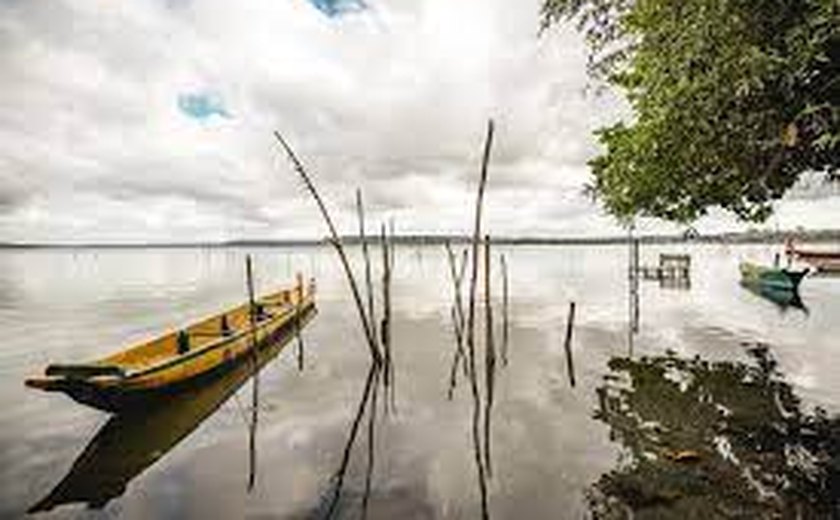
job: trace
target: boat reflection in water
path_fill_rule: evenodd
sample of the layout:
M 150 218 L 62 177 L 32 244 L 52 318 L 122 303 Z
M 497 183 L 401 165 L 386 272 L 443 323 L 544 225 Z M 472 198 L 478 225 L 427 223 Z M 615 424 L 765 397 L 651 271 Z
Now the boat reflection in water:
M 598 389 L 599 405 L 595 418 L 609 425 L 611 440 L 622 443 L 625 452 L 617 468 L 601 476 L 588 490 L 589 507 L 596 518 L 836 518 L 840 509 L 840 417 L 829 418 L 820 408 L 807 413 L 789 384 L 784 381 L 766 345 L 750 346 L 751 363 L 705 361 L 699 357 L 684 359 L 672 354 L 654 358 L 613 358 L 609 363 L 611 373 Z
M 52 491 L 29 509 L 30 513 L 50 510 L 59 505 L 73 503 L 85 503 L 91 508 L 103 508 L 109 501 L 122 495 L 130 481 L 172 449 L 239 389 L 252 375 L 253 365 L 248 357 L 227 372 L 134 410 L 112 416 L 102 427 L 77 458 L 68 473 Z M 277 341 L 259 350 L 258 361 L 260 368 L 277 356 L 286 344 L 295 339 L 294 330 L 289 330 Z M 316 311 L 312 308 L 303 318 L 304 323 L 314 317 Z
M 798 290 L 782 289 L 761 285 L 745 284 L 741 283 L 743 287 L 752 293 L 777 305 L 781 311 L 785 311 L 791 308 L 799 309 L 807 314 L 808 310 L 801 298 Z

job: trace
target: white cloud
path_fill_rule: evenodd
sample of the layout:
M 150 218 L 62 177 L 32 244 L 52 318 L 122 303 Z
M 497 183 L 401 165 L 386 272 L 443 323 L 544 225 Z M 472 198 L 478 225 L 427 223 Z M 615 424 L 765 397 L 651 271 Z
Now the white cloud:
M 324 231 L 316 212 L 273 141 L 271 130 L 280 129 L 298 149 L 346 230 L 353 232 L 353 190 L 363 186 L 373 221 L 394 215 L 401 230 L 455 232 L 467 229 L 486 119 L 496 117 L 498 130 L 488 198 L 488 221 L 495 233 L 592 234 L 616 231 L 615 225 L 580 193 L 587 177 L 586 160 L 596 151 L 590 131 L 616 115 L 615 99 L 585 97 L 585 52 L 579 36 L 571 29 L 556 29 L 537 37 L 539 0 L 415 0 L 369 1 L 369 11 L 330 19 L 304 0 L 255 0 L 244 4 L 220 0 L 180 0 L 113 3 L 108 0 L 65 0 L 48 3 L 10 0 L 0 6 L 0 241 L 203 240 L 234 238 L 321 236 Z M 211 91 L 231 117 L 188 118 L 178 107 L 179 95 Z M 802 212 L 780 214 L 801 220 Z M 836 210 L 835 198 L 822 203 Z

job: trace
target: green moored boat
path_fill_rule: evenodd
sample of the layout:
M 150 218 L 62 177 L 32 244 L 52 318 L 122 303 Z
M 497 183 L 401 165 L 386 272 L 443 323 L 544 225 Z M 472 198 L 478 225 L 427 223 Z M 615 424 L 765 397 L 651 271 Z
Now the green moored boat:
M 772 267 L 764 266 L 748 262 L 740 263 L 741 283 L 748 286 L 787 291 L 796 291 L 801 281 L 809 271 L 807 270 L 791 270 L 778 267 Z

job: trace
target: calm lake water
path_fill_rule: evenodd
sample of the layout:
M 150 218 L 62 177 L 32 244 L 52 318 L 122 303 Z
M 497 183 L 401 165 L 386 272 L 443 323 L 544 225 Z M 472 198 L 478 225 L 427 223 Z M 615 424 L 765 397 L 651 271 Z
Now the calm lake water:
M 0 250 L 0 394 L 0 517 L 16 518 L 45 497 L 73 469 L 86 472 L 64 497 L 93 502 L 57 506 L 43 517 L 204 518 L 309 518 L 321 515 L 368 374 L 368 353 L 348 290 L 332 249 L 311 247 L 291 249 Z M 672 351 L 669 373 L 718 375 L 714 370 L 761 364 L 748 352 L 760 343 L 778 364 L 773 394 L 783 413 L 788 389 L 801 400 L 803 414 L 821 406 L 831 415 L 840 413 L 840 278 L 806 278 L 800 291 L 804 308 L 780 305 L 738 286 L 740 259 L 771 260 L 776 246 L 642 246 L 642 263 L 655 263 L 658 252 L 686 252 L 693 256 L 690 290 L 660 288 L 656 282 L 642 282 L 640 330 L 634 341 L 634 361 L 609 362 L 628 355 L 627 246 L 496 248 L 508 257 L 511 287 L 509 365 L 497 375 L 492 432 L 493 477 L 489 482 L 489 510 L 493 518 L 587 518 L 617 495 L 637 510 L 701 511 L 703 517 L 727 516 L 720 510 L 732 497 L 688 504 L 684 492 L 628 491 L 617 484 L 635 456 L 713 474 L 727 464 L 753 462 L 743 445 L 718 433 L 709 434 L 717 449 L 704 451 L 701 438 L 641 443 L 617 417 L 642 419 L 640 429 L 695 420 L 675 417 L 691 390 L 650 376 L 642 356 L 658 359 Z M 293 343 L 265 365 L 260 377 L 261 398 L 256 487 L 248 493 L 248 428 L 244 418 L 251 386 L 235 376 L 161 411 L 151 410 L 142 418 L 114 423 L 107 414 L 79 405 L 64 396 L 24 388 L 23 379 L 51 362 L 92 359 L 245 300 L 244 254 L 254 254 L 258 293 L 291 284 L 296 271 L 316 278 L 318 314 L 305 330 L 305 369 L 299 373 Z M 463 381 L 451 402 L 445 396 L 454 342 L 450 318 L 451 288 L 443 247 L 398 247 L 395 261 L 393 311 L 397 412 L 377 415 L 376 458 L 368 515 L 372 518 L 475 518 L 481 514 L 470 432 L 471 398 Z M 339 517 L 358 518 L 367 455 L 365 426 L 359 434 L 346 480 Z M 573 344 L 577 386 L 569 385 L 563 347 L 567 311 L 571 300 L 577 304 Z M 718 402 L 721 417 L 738 417 L 740 403 L 721 404 L 712 384 L 699 402 Z M 633 393 L 610 393 L 606 387 L 623 373 Z M 768 378 L 737 372 L 750 389 Z M 689 364 L 695 356 L 724 363 L 711 368 Z M 497 302 L 501 280 L 497 269 L 493 274 Z M 700 494 L 711 500 L 717 491 Z

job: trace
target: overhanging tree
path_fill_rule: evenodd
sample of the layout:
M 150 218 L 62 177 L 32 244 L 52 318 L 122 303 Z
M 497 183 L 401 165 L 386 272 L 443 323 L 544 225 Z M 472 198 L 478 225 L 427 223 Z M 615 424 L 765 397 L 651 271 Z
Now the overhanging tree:
M 804 172 L 813 171 L 834 179 L 840 169 L 840 2 L 836 0 L 544 0 L 543 23 L 546 27 L 563 20 L 575 20 L 590 49 L 590 74 L 625 92 L 635 118 L 596 131 L 605 152 L 589 162 L 594 176 L 593 191 L 617 217 L 652 216 L 679 221 L 692 221 L 712 207 L 723 207 L 748 220 L 761 221 L 770 214 L 772 201 L 781 197 Z

